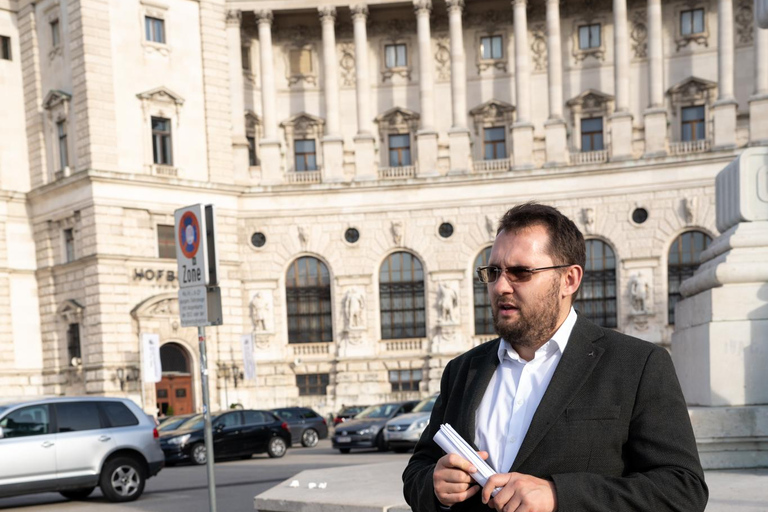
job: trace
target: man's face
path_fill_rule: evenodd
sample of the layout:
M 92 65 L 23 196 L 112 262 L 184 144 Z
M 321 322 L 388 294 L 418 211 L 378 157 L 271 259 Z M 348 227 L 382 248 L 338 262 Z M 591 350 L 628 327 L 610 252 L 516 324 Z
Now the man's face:
M 495 281 L 487 285 L 491 302 L 495 331 L 514 347 L 536 348 L 549 340 L 562 320 L 567 315 L 568 305 L 561 292 L 561 273 L 556 270 L 548 270 L 535 273 L 528 278 L 511 283 L 502 272 Z M 546 229 L 542 226 L 535 226 L 515 232 L 502 232 L 496 237 L 488 264 L 502 268 L 520 266 L 531 268 L 549 267 L 557 264 L 547 252 L 549 237 Z

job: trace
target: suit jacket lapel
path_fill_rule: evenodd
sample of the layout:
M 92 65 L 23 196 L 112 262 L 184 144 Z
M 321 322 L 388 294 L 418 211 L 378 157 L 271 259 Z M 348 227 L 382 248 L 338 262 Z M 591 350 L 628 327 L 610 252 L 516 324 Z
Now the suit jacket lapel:
M 475 436 L 475 415 L 489 383 L 499 363 L 498 354 L 498 348 L 501 340 L 497 339 L 493 342 L 488 342 L 486 351 L 472 358 L 468 370 L 462 403 L 468 405 L 459 419 L 458 424 L 454 426 L 459 434 L 477 450 L 474 440 Z
M 563 354 L 550 383 L 535 413 L 510 472 L 516 471 L 544 437 L 554 422 L 576 395 L 593 370 L 605 350 L 600 347 L 593 345 L 594 341 L 603 336 L 601 329 L 579 315 L 576 322 Z

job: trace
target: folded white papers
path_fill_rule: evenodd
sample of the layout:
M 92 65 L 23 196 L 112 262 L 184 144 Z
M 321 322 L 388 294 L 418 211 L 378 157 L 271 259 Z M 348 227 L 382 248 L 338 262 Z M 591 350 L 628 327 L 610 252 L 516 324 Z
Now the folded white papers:
M 478 471 L 471 474 L 472 478 L 484 487 L 489 478 L 496 473 L 454 429 L 450 424 L 441 424 L 440 428 L 433 439 L 446 453 L 459 455 L 471 463 Z M 496 487 L 492 493 L 494 497 L 501 488 Z

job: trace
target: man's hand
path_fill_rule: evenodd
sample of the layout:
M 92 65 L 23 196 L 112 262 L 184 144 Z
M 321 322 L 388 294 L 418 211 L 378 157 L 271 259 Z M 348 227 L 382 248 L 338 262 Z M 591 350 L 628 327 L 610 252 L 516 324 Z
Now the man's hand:
M 457 503 L 462 502 L 474 495 L 480 490 L 480 486 L 476 484 L 470 475 L 477 472 L 476 468 L 465 459 L 455 454 L 449 454 L 439 458 L 433 473 L 433 485 L 436 497 L 445 506 L 451 506 Z M 488 458 L 487 452 L 482 451 L 477 453 L 484 460 Z
M 557 508 L 557 501 L 554 483 L 550 481 L 519 473 L 493 474 L 484 487 L 482 493 L 482 501 L 499 512 L 555 512 Z M 491 498 L 492 491 L 498 487 L 502 487 L 495 497 Z

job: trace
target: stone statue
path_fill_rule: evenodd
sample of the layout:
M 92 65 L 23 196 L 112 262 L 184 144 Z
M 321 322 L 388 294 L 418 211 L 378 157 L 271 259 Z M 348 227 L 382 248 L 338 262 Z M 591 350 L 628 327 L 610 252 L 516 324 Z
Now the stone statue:
M 650 293 L 649 286 L 643 275 L 638 273 L 633 275 L 630 280 L 629 287 L 631 302 L 630 302 L 632 313 L 636 315 L 646 314 L 649 312 L 647 303 Z
M 271 310 L 271 304 L 266 291 L 257 291 L 253 296 L 250 307 L 251 311 L 251 317 L 254 327 L 257 332 L 264 332 L 268 331 L 269 321 Z
M 457 315 L 458 303 L 458 295 L 455 289 L 450 284 L 444 283 L 440 283 L 438 290 L 438 296 L 437 300 L 438 308 L 438 319 L 440 323 L 447 324 L 454 324 L 458 323 Z
M 391 227 L 393 238 L 395 245 L 400 246 L 402 245 L 403 237 L 403 232 L 404 230 L 402 221 L 393 221 Z
M 592 233 L 594 227 L 595 221 L 595 210 L 592 208 L 584 208 L 581 213 L 582 215 L 582 221 L 584 225 L 586 233 Z
M 361 328 L 364 326 L 365 314 L 365 297 L 359 288 L 353 287 L 348 290 L 344 296 L 342 306 L 343 308 L 344 320 L 347 330 L 352 329 Z

